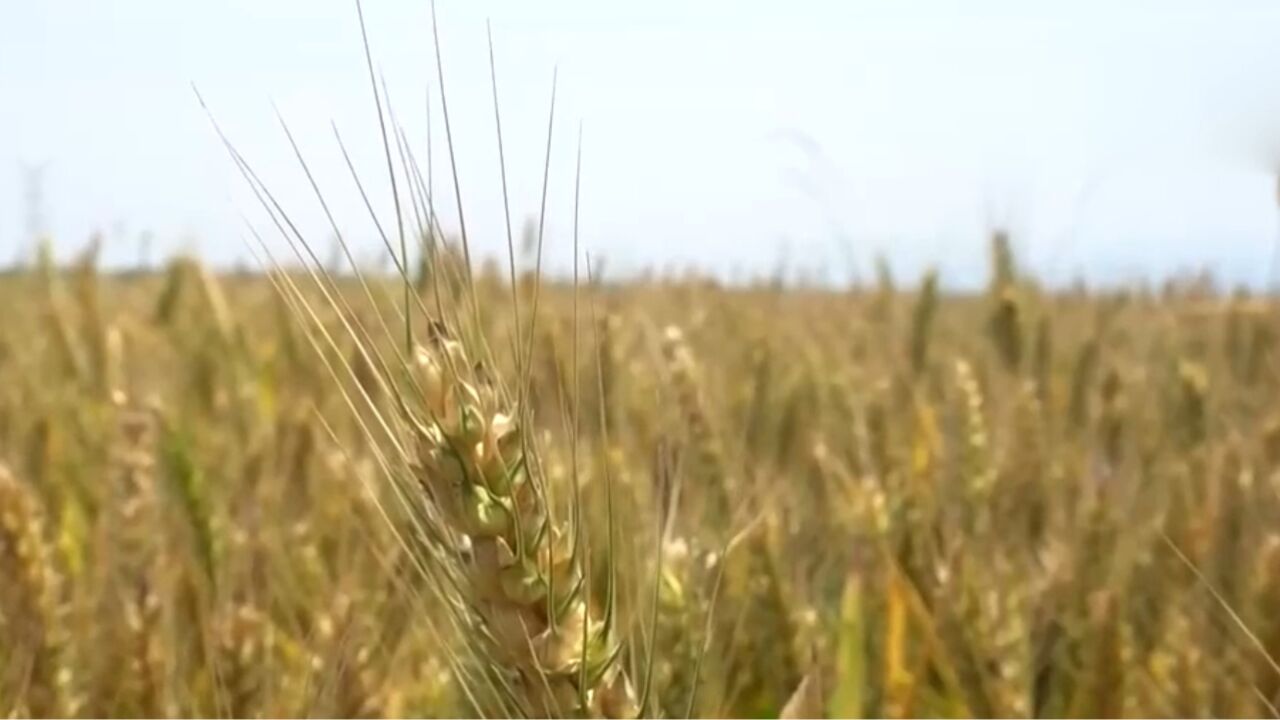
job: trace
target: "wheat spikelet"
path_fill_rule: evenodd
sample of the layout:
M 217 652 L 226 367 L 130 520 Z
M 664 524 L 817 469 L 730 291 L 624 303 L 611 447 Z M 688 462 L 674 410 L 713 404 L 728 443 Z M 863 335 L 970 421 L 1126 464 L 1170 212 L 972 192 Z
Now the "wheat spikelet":
M 364 619 L 357 614 L 358 606 L 350 594 L 340 591 L 334 595 L 331 607 L 322 609 L 315 621 L 315 642 L 318 648 L 312 660 L 312 668 L 316 674 L 315 693 L 306 706 L 325 708 L 324 713 L 334 717 L 355 718 L 375 718 L 384 716 L 383 699 L 378 690 L 380 684 L 371 662 L 373 649 L 368 642 Z
M 1091 420 L 1092 407 L 1091 403 L 1093 386 L 1100 362 L 1100 346 L 1098 338 L 1090 338 L 1079 350 L 1071 377 L 1071 391 L 1068 412 L 1068 420 L 1073 430 L 1082 431 Z
M 1023 337 L 1024 309 L 1015 287 L 1005 287 L 1000 289 L 994 301 L 988 325 L 989 334 L 1005 367 L 1011 372 L 1016 373 L 1020 368 L 1023 356 Z
M 262 713 L 267 669 L 265 662 L 272 652 L 274 639 L 263 616 L 252 604 L 230 604 L 225 615 L 215 625 L 215 657 L 214 666 L 220 707 L 219 711 L 227 716 L 241 718 L 259 717 Z
M 104 397 L 109 394 L 110 373 L 107 343 L 107 328 L 101 306 L 100 278 L 97 269 L 97 258 L 100 247 L 100 238 L 95 237 L 77 264 L 74 273 L 74 290 L 80 312 L 80 330 L 78 336 L 84 340 L 88 356 L 88 370 L 95 390 Z
M 704 482 L 710 494 L 710 506 L 704 514 L 714 521 L 725 521 L 731 516 L 732 508 L 727 487 L 728 482 L 725 453 L 719 438 L 712 428 L 702 391 L 697 361 L 680 328 L 673 325 L 664 330 L 662 348 L 667 370 L 679 410 L 694 453 L 694 475 Z
M 1053 322 L 1050 315 L 1046 313 L 1040 317 L 1036 325 L 1032 362 L 1032 375 L 1036 384 L 1037 395 L 1044 406 L 1050 407 L 1055 399 L 1053 390 L 1054 350 Z
M 40 247 L 39 261 L 42 295 L 45 302 L 44 324 L 51 333 L 59 364 L 64 374 L 74 381 L 83 381 L 89 373 L 89 360 L 85 357 L 86 351 L 78 339 L 53 257 L 51 245 L 44 241 Z
M 876 281 L 876 287 L 868 311 L 868 315 L 872 322 L 886 328 L 893 324 L 894 302 L 897 292 L 891 267 L 884 255 L 878 254 L 875 259 Z
M 210 272 L 207 267 L 200 263 L 194 263 L 191 270 L 195 275 L 199 291 L 222 347 L 230 348 L 234 339 L 235 324 L 224 293 L 216 278 Z
M 929 350 L 933 327 L 939 304 L 938 276 L 936 271 L 930 270 L 924 277 L 914 311 L 910 335 L 909 356 L 913 375 L 918 376 L 924 372 L 928 358 Z
M 1023 574 L 993 561 L 986 591 L 981 594 L 981 622 L 978 627 L 979 636 L 985 639 L 990 664 L 995 665 L 990 680 L 993 699 L 1000 715 L 1014 717 L 1030 717 L 1032 705 L 1032 689 L 1034 668 L 1030 632 L 1030 622 L 1032 599 L 1030 584 L 1018 580 Z
M 1009 233 L 1001 229 L 992 232 L 990 246 L 991 272 L 991 287 L 997 292 L 1002 292 L 1017 283 L 1018 271 Z
M 486 653 L 508 674 L 520 705 L 536 715 L 580 715 L 628 716 L 635 713 L 629 681 L 616 659 L 619 647 L 611 637 L 611 617 L 594 617 L 581 558 L 581 526 L 553 519 L 526 453 L 527 441 L 497 388 L 478 380 L 461 343 L 440 336 L 431 348 L 418 348 L 416 369 L 428 417 L 416 424 L 418 479 L 448 530 L 465 538 L 470 551 L 464 577 L 487 644 Z
M 152 321 L 161 325 L 169 325 L 175 320 L 179 301 L 189 280 L 188 266 L 192 261 L 186 258 L 178 257 L 169 262 L 164 274 L 164 282 L 152 311 Z
M 40 717 L 68 716 L 76 711 L 75 703 L 70 697 L 71 676 L 62 656 L 56 591 L 57 575 L 53 568 L 44 536 L 43 519 L 35 495 L 17 480 L 4 465 L 0 465 L 0 645 L 6 646 L 0 656 L 8 665 L 0 665 L 0 710 Z
M 775 527 L 771 535 L 750 535 L 741 557 L 719 559 L 727 564 L 724 577 L 726 596 L 735 598 L 733 604 L 721 609 L 721 618 L 734 623 L 723 630 L 731 646 L 725 671 L 731 681 L 722 691 L 740 707 L 750 708 L 752 713 L 782 704 L 800 680 L 796 652 L 790 641 L 796 638 L 793 609 L 784 587 Z M 681 329 L 673 325 L 665 329 L 662 347 L 669 378 L 695 455 L 693 473 L 699 481 L 698 494 L 706 503 L 695 520 L 716 529 L 712 536 L 722 543 L 728 537 L 734 513 L 734 481 L 730 476 L 724 447 L 708 416 L 699 364 Z M 762 657 L 774 668 L 772 674 L 761 674 L 758 670 Z M 757 632 L 741 633 L 734 629 L 744 623 L 755 627 Z M 782 642 L 761 643 L 765 637 L 780 638 Z M 718 699 L 707 697 L 709 704 Z
M 1043 478 L 1054 466 L 1050 430 L 1046 428 L 1046 415 L 1036 382 L 1027 379 L 1018 386 L 1010 421 L 993 429 L 995 437 L 1001 440 L 997 473 L 997 483 L 1001 489 L 994 500 L 998 516 L 997 521 L 1002 533 L 1015 534 L 1037 545 L 1045 539 L 1053 503 L 1051 498 L 1056 488 L 1044 486 Z M 1017 429 L 1012 435 L 1001 431 L 1010 426 Z
M 1070 712 L 1072 716 L 1121 717 L 1125 692 L 1126 674 L 1121 663 L 1121 629 L 1119 611 L 1120 599 L 1109 591 L 1100 589 L 1087 597 L 1087 621 L 1091 630 L 1084 645 L 1083 675 L 1077 688 Z
M 119 707 L 123 712 L 152 717 L 169 713 L 165 689 L 165 660 L 161 635 L 163 605 L 156 571 L 160 563 L 156 531 L 161 527 L 155 477 L 154 435 L 153 418 L 143 410 L 124 409 L 120 423 L 119 438 L 112 457 L 113 485 L 108 496 L 111 504 L 100 528 L 109 559 L 102 569 L 107 573 L 98 603 L 104 616 L 118 619 L 115 624 L 102 628 L 102 640 L 111 651 L 100 658 L 108 665 L 99 668 L 92 707 Z M 124 667 L 124 681 L 115 687 L 113 673 Z
M 1107 372 L 1102 381 L 1100 390 L 1101 400 L 1101 410 L 1097 425 L 1098 438 L 1102 451 L 1102 458 L 1109 470 L 1119 467 L 1124 457 L 1125 424 L 1128 408 L 1124 379 L 1118 370 L 1112 366 Z
M 956 385 L 961 394 L 962 408 L 962 471 L 968 500 L 976 511 L 985 508 L 996 481 L 996 474 L 991 455 L 990 434 L 985 414 L 983 393 L 969 363 L 962 359 L 956 359 L 955 364 Z
M 1207 397 L 1209 382 L 1207 370 L 1201 365 L 1192 361 L 1184 360 L 1177 364 L 1177 389 L 1176 404 L 1172 419 L 1178 424 L 1178 431 L 1184 442 L 1193 445 L 1198 445 L 1206 439 L 1208 432 L 1208 418 Z

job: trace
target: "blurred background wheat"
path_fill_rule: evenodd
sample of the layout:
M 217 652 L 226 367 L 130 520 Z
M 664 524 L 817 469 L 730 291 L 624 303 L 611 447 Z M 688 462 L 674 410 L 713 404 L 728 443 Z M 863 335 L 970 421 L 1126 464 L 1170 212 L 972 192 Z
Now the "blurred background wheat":
M 542 303 L 528 358 L 493 350 L 473 372 L 505 378 L 538 465 L 537 485 L 593 551 L 574 553 L 589 617 L 611 619 L 616 671 L 646 714 L 776 716 L 790 700 L 809 714 L 892 716 L 1246 716 L 1270 714 L 1280 685 L 1280 629 L 1273 611 L 1280 599 L 1280 417 L 1272 400 L 1280 379 L 1272 300 L 1181 281 L 1157 290 L 1046 292 L 1017 268 L 1005 235 L 992 238 L 993 283 L 985 294 L 946 294 L 930 275 L 917 289 L 898 289 L 886 271 L 877 287 L 854 291 L 719 286 L 704 280 L 566 284 L 517 279 L 523 308 Z M 486 678 L 503 656 L 472 642 L 491 616 L 463 625 L 441 568 L 466 566 L 477 547 L 405 541 L 416 506 L 443 507 L 440 497 L 398 475 L 381 435 L 367 426 L 397 411 L 375 357 L 399 353 L 397 332 L 360 344 L 340 327 L 390 316 L 401 291 L 395 280 L 335 278 L 329 303 L 304 274 L 225 275 L 182 258 L 157 275 L 102 275 L 90 253 L 71 267 L 35 266 L 0 280 L 6 317 L 0 328 L 0 511 L 0 695 L 6 713 L 45 715 L 389 716 L 552 712 L 524 704 Z M 481 319 L 474 325 L 457 255 L 440 252 L 442 271 L 417 278 L 416 297 L 462 322 L 468 348 L 508 348 L 514 333 L 508 281 L 482 272 L 473 281 Z M 483 538 L 421 511 L 442 533 Z M 433 331 L 423 315 L 414 331 L 425 347 Z

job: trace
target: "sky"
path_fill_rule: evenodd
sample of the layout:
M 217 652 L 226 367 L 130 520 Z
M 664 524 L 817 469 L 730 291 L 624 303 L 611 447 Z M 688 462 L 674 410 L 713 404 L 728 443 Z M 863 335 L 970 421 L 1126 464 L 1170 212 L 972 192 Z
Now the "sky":
M 506 258 L 506 235 L 486 28 L 491 26 L 514 232 L 539 213 L 553 78 L 556 89 L 546 214 L 546 263 L 554 271 L 571 266 L 576 152 L 581 136 L 581 246 L 610 273 L 697 268 L 734 280 L 784 270 L 838 282 L 869 277 L 878 252 L 906 279 L 935 264 L 950 283 L 977 284 L 986 272 L 986 240 L 993 227 L 1009 228 L 1024 265 L 1050 280 L 1128 281 L 1208 268 L 1230 283 L 1269 284 L 1280 227 L 1280 4 L 1264 0 L 1034 3 L 981 0 L 726 1 L 437 0 L 444 85 L 467 232 L 476 255 Z M 355 0 L 229 0 L 196 4 L 155 0 L 0 1 L 0 264 L 31 255 L 33 232 L 52 235 L 60 256 L 71 257 L 99 232 L 108 262 L 123 265 L 190 251 L 219 264 L 254 263 L 255 230 L 283 260 L 288 252 L 222 145 L 195 93 L 315 247 L 329 249 L 333 234 L 282 129 L 277 112 L 293 133 L 345 237 L 373 264 L 383 246 L 342 159 L 336 128 L 385 227 L 396 223 Z M 428 165 L 440 220 L 450 232 L 459 228 L 433 46 L 429 0 L 364 0 L 375 68 L 419 164 Z

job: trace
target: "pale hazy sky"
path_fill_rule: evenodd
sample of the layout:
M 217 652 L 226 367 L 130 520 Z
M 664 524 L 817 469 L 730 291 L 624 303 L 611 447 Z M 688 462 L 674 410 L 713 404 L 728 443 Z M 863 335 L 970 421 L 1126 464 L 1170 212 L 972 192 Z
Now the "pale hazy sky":
M 955 282 L 981 277 L 987 228 L 1009 225 L 1028 265 L 1058 279 L 1078 273 L 1105 280 L 1208 265 L 1234 281 L 1265 282 L 1279 231 L 1275 177 L 1280 167 L 1280 2 L 1028 2 L 871 0 L 787 2 L 439 0 L 445 74 L 469 229 L 478 252 L 495 255 L 505 248 L 485 27 L 492 20 L 516 224 L 537 211 L 552 70 L 559 67 L 559 94 L 551 179 L 549 263 L 568 264 L 576 125 L 584 123 L 583 244 L 618 268 L 694 264 L 724 273 L 768 271 L 784 256 L 792 267 L 823 267 L 834 280 L 870 270 L 870 257 L 881 249 L 906 276 L 933 261 Z M 23 164 L 46 164 L 42 221 L 68 255 L 100 228 L 116 263 L 136 258 L 140 232 L 153 231 L 156 257 L 187 247 L 223 263 L 247 256 L 241 216 L 269 228 L 220 146 L 190 87 L 196 84 L 238 147 L 316 243 L 327 248 L 329 231 L 274 117 L 273 102 L 292 127 L 349 236 L 370 256 L 379 248 L 329 128 L 336 121 L 385 220 L 391 208 L 353 0 L 41 0 L 0 0 L 0 262 L 30 249 Z M 365 0 L 371 39 L 399 118 L 425 162 L 427 91 L 437 100 L 428 0 Z M 455 224 L 438 103 L 433 111 L 436 190 L 447 226 Z

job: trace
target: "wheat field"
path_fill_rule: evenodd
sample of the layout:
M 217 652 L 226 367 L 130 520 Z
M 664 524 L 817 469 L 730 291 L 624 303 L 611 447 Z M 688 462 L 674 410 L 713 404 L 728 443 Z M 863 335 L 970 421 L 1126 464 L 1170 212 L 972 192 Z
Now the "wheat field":
M 765 284 L 731 287 L 692 278 L 604 282 L 583 268 L 577 282 L 512 275 L 496 266 L 469 271 L 458 244 L 426 238 L 424 259 L 408 279 L 319 268 L 219 274 L 186 257 L 157 272 L 105 273 L 91 253 L 62 268 L 44 256 L 0 280 L 0 716 L 237 717 L 538 716 L 1131 717 L 1272 715 L 1280 696 L 1280 407 L 1275 301 L 1185 280 L 1158 288 L 1046 290 L 1017 266 L 1007 235 L 994 235 L 989 288 L 965 295 L 942 289 L 936 275 L 896 280 L 884 265 L 874 285 L 840 290 Z

